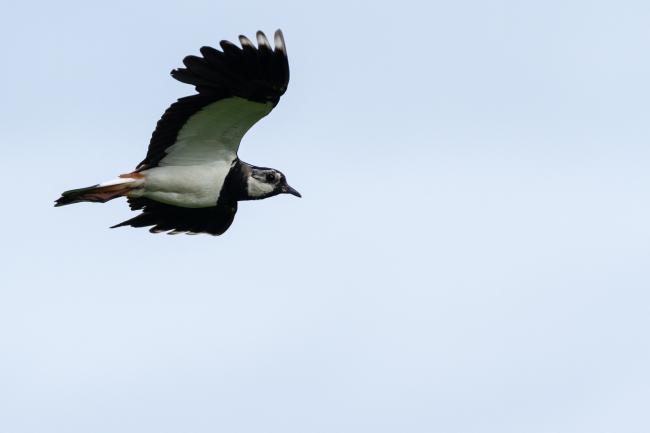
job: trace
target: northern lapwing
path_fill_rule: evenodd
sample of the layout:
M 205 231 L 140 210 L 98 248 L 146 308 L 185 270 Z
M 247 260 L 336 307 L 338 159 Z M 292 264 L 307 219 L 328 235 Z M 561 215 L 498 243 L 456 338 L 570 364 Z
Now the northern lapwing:
M 287 89 L 289 78 L 289 66 L 283 34 L 279 29 L 274 36 L 274 50 L 261 30 L 256 33 L 257 47 L 246 36 L 239 36 L 241 48 L 228 41 L 220 41 L 221 50 L 206 46 L 200 49 L 201 56 L 187 56 L 183 61 L 185 67 L 172 70 L 170 75 L 177 80 L 195 86 L 196 94 L 179 99 L 165 111 L 153 132 L 145 159 L 134 170 L 115 179 L 89 187 L 64 192 L 54 206 L 60 206 L 80 202 L 105 202 L 121 196 L 126 196 L 132 210 L 142 211 L 137 216 L 114 226 L 150 227 L 151 232 L 222 235 L 229 227 L 235 216 L 238 201 L 262 199 L 281 194 L 301 195 L 287 183 L 285 175 L 278 170 L 251 165 L 240 160 L 237 154 L 242 137 L 258 121 L 271 112 Z

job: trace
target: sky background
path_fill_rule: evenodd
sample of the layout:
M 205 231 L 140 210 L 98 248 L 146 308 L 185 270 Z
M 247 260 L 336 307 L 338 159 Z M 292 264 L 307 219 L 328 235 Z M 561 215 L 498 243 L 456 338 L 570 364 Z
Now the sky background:
M 0 119 L 3 186 L 0 309 L 0 431 L 87 433 L 195 432 L 628 433 L 650 431 L 650 294 L 650 144 L 650 26 L 650 4 L 646 1 L 401 1 L 397 2 L 193 1 L 171 2 L 5 2 L 0 17 Z M 239 154 L 244 161 L 280 169 L 304 198 L 285 196 L 241 205 L 233 226 L 223 237 L 150 235 L 146 230 L 107 228 L 132 216 L 124 201 L 52 208 L 60 191 L 104 181 L 132 169 L 143 157 L 155 123 L 169 103 L 194 91 L 167 74 L 201 46 L 264 29 L 269 36 L 278 27 L 284 30 L 292 71 L 290 87 L 278 107 L 245 137 Z

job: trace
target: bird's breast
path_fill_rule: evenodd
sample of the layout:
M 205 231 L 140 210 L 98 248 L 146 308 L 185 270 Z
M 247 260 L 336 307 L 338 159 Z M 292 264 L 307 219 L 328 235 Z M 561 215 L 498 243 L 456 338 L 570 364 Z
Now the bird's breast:
M 184 166 L 168 166 L 156 167 L 142 172 L 146 178 L 143 187 L 133 194 L 133 196 L 149 198 L 163 203 L 186 208 L 199 208 L 215 206 L 217 202 L 225 180 L 233 164 L 225 160 L 204 165 Z

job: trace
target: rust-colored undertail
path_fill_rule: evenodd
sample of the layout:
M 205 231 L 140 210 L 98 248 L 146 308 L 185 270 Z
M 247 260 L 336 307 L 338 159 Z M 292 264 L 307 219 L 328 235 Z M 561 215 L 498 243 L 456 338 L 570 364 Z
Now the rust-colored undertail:
M 103 203 L 118 197 L 124 196 L 130 191 L 136 188 L 135 186 L 128 184 L 118 184 L 116 185 L 103 186 L 97 185 L 84 188 L 76 189 L 63 192 L 60 198 L 56 200 L 55 205 L 56 207 L 81 202 L 98 202 Z

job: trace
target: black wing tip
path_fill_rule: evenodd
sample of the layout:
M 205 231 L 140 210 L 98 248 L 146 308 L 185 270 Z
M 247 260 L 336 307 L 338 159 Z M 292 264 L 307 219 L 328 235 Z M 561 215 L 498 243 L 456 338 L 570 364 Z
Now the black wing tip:
M 258 50 L 263 47 L 272 50 L 271 45 L 266 35 L 262 30 L 258 30 L 255 34 L 255 39 L 258 45 L 256 48 L 255 45 L 248 37 L 242 34 L 238 35 L 238 39 L 242 48 L 240 48 L 234 43 L 228 40 L 223 40 L 219 41 L 219 45 L 224 51 L 231 50 L 235 50 L 239 51 L 243 48 L 251 48 Z M 280 51 L 286 54 L 286 45 L 282 29 L 277 29 L 274 33 L 274 51 Z M 202 46 L 199 51 L 205 58 L 205 52 L 208 51 L 222 53 L 222 52 L 210 46 Z M 192 55 L 187 55 L 183 61 L 184 64 L 186 58 L 193 58 L 203 60 L 200 57 Z
M 258 47 L 256 48 L 253 42 L 246 36 L 242 34 L 238 36 L 242 48 L 249 48 L 258 49 L 264 47 L 264 49 L 268 48 L 270 51 L 272 47 L 266 35 L 263 31 L 259 30 L 255 34 Z M 282 30 L 278 28 L 274 33 L 274 51 L 279 51 L 286 54 L 286 46 Z M 224 42 L 229 42 L 227 41 L 221 41 Z
M 275 52 L 279 51 L 283 53 L 286 57 L 286 46 L 282 30 L 281 29 L 277 29 L 274 34 L 274 38 Z
M 241 33 L 238 37 L 241 47 L 228 40 L 220 40 L 219 45 L 223 51 L 221 51 L 210 46 L 202 46 L 199 50 L 203 57 L 192 55 L 187 56 L 183 59 L 183 63 L 189 70 L 192 63 L 201 62 L 205 61 L 205 57 L 212 55 L 222 55 L 228 52 L 237 53 L 247 49 L 270 51 L 280 52 L 286 56 L 286 45 L 283 33 L 281 29 L 277 29 L 274 33 L 273 42 L 274 40 L 274 47 L 273 49 L 267 37 L 263 31 L 259 30 L 254 35 L 258 45 L 256 48 L 254 43 L 246 36 Z M 172 70 L 172 76 L 175 71 L 184 69 L 183 67 Z
M 256 49 L 253 43 L 249 38 L 244 35 L 239 35 L 238 38 L 243 49 Z
M 241 49 L 235 44 L 227 40 L 222 40 L 218 43 L 222 49 L 224 53 L 228 53 L 237 54 L 241 52 Z
M 194 86 L 199 94 L 224 96 L 231 95 L 262 102 L 270 101 L 277 103 L 286 90 L 289 80 L 289 68 L 285 42 L 282 30 L 278 29 L 274 33 L 274 48 L 272 48 L 264 32 L 260 30 L 255 33 L 256 48 L 253 41 L 244 35 L 238 36 L 241 47 L 227 40 L 220 41 L 219 46 L 223 51 L 207 46 L 200 47 L 200 55 L 188 55 L 183 60 L 183 67 L 174 69 L 170 72 L 172 77 L 181 82 Z
M 176 68 L 170 71 L 170 75 L 175 79 L 184 83 L 189 84 L 193 84 L 195 79 L 194 78 L 190 71 L 186 68 Z
M 270 49 L 270 44 L 264 32 L 260 30 L 259 29 L 256 33 L 256 37 L 258 45 L 258 49 L 262 48 L 263 47 Z

